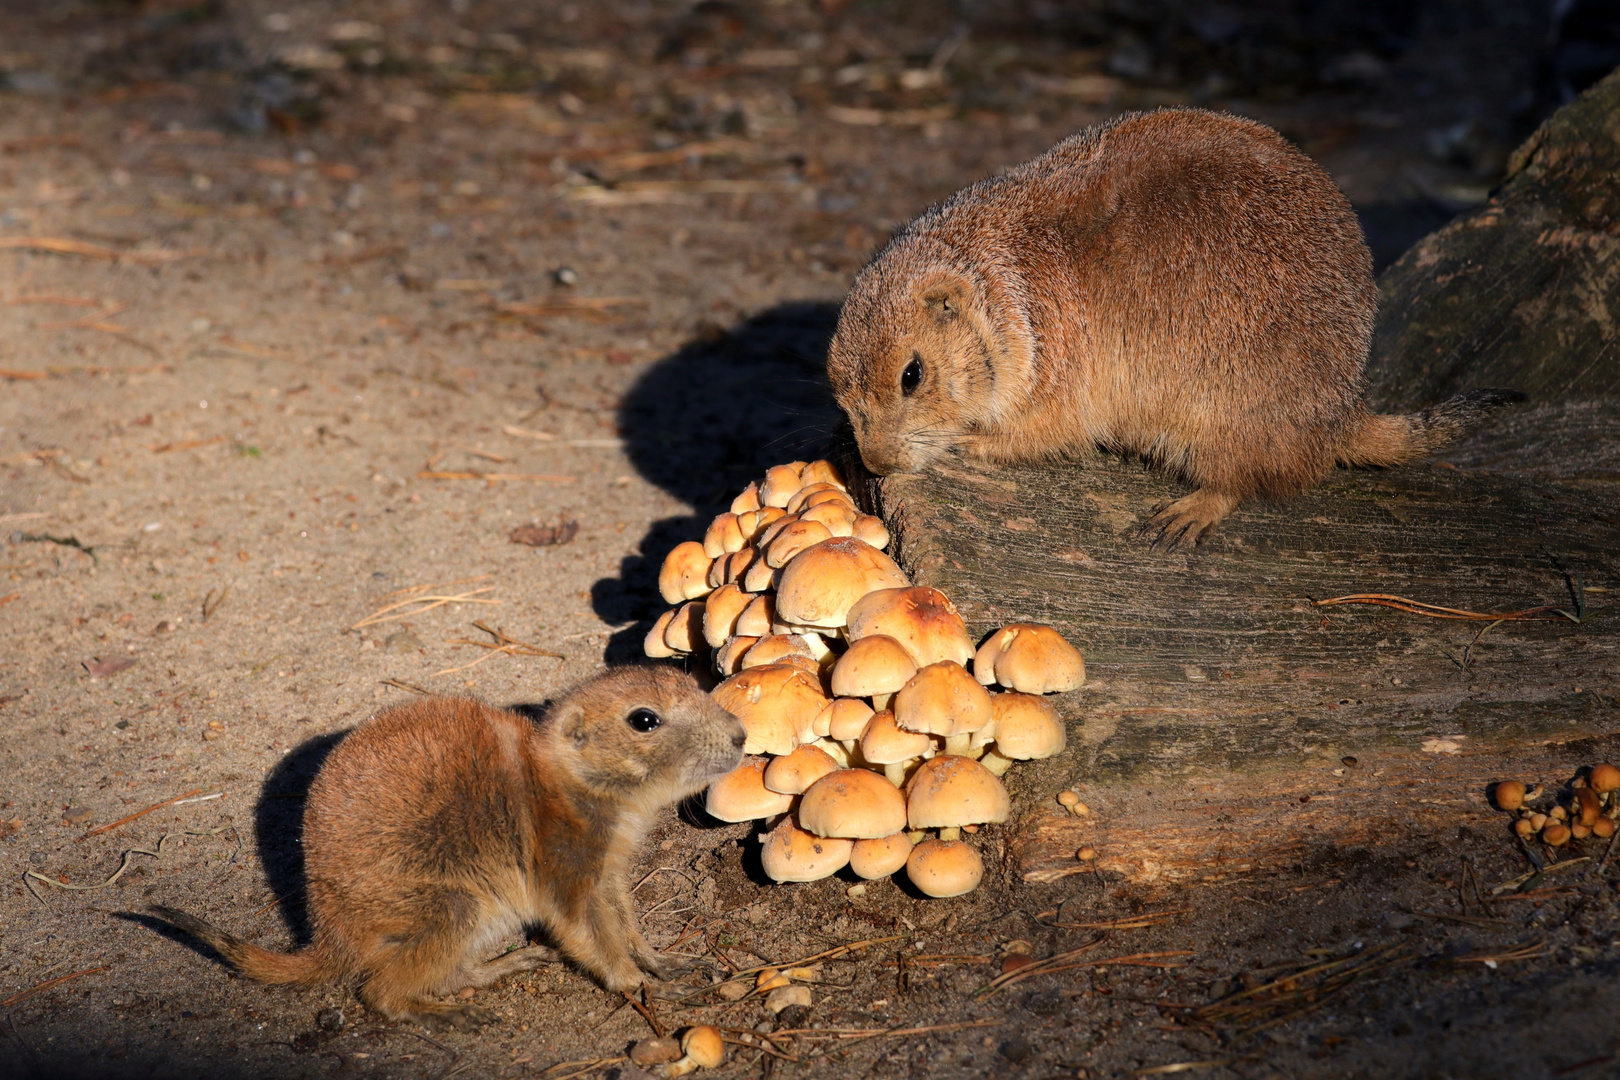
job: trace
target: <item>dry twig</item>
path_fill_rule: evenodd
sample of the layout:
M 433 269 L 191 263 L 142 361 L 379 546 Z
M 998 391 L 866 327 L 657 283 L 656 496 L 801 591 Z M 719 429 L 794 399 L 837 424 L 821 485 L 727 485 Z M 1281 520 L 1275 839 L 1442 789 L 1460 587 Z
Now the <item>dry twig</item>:
M 1506 613 L 1481 613 L 1429 604 L 1390 594 L 1351 594 L 1338 597 L 1312 601 L 1312 607 L 1320 607 L 1362 604 L 1388 607 L 1408 613 L 1436 618 L 1489 621 L 1556 621 L 1561 618 L 1579 623 L 1580 617 L 1553 606 L 1543 606 Z
M 113 822 L 93 829 L 79 836 L 75 842 L 80 842 L 90 837 L 106 832 L 133 821 L 149 813 L 202 793 L 206 789 L 194 789 L 178 796 L 151 806 Z
M 110 966 L 102 966 L 94 968 L 87 969 L 46 981 L 12 996 L 0 1002 L 0 1008 L 6 1008 L 15 1005 L 57 985 L 87 975 L 110 970 Z

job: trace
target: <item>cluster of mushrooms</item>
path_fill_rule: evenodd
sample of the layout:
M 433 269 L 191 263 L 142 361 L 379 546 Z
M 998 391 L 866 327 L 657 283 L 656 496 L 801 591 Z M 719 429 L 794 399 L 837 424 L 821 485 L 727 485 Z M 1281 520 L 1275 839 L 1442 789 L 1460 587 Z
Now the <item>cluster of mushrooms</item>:
M 1590 837 L 1607 840 L 1616 834 L 1616 817 L 1620 815 L 1620 769 L 1606 761 L 1577 773 L 1562 796 L 1548 796 L 1539 784 L 1531 787 L 1518 780 L 1499 781 L 1491 787 L 1491 798 L 1498 808 L 1514 815 L 1513 829 L 1525 841 L 1536 837 L 1554 849 Z
M 919 891 L 940 898 L 975 889 L 983 875 L 983 859 L 960 835 L 1006 819 L 1011 807 L 1000 778 L 1014 761 L 1057 755 L 1065 746 L 1065 725 L 1042 695 L 1074 689 L 1085 681 L 1081 654 L 1050 627 L 1016 623 L 994 632 L 975 650 L 962 618 L 943 592 L 912 584 L 884 550 L 890 539 L 882 521 L 859 511 L 833 465 L 819 461 L 774 466 L 715 519 L 702 542 L 682 542 L 665 559 L 658 584 L 672 606 L 648 632 L 644 649 L 650 657 L 708 654 L 720 682 L 712 694 L 748 731 L 744 763 L 708 789 L 707 812 L 724 821 L 766 820 L 762 860 L 767 875 L 780 882 L 825 878 L 848 866 L 863 879 L 885 878 L 903 867 Z

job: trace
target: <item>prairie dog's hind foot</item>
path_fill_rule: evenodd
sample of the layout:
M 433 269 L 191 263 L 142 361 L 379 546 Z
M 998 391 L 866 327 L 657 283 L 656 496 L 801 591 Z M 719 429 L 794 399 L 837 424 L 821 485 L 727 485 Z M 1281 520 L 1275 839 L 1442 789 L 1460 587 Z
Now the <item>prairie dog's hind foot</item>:
M 1156 508 L 1154 515 L 1143 527 L 1139 535 L 1148 541 L 1150 547 L 1173 551 L 1201 544 L 1210 531 L 1242 500 L 1207 488 L 1201 488 L 1188 495 Z
M 374 1004 L 370 1005 L 391 1020 L 411 1022 L 431 1031 L 446 1032 L 451 1031 L 474 1032 L 485 1026 L 499 1022 L 499 1015 L 488 1009 L 467 1003 L 418 1000 L 399 1004 L 385 1010 Z

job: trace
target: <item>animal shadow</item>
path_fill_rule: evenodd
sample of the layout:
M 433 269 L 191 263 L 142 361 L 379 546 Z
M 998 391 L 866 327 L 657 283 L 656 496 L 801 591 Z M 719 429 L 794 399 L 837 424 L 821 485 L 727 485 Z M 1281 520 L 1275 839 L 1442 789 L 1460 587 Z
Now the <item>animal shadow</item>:
M 348 732 L 344 731 L 315 737 L 301 744 L 282 757 L 265 780 L 255 807 L 255 820 L 259 857 L 271 889 L 279 900 L 279 910 L 298 944 L 307 944 L 313 936 L 306 909 L 307 886 L 302 843 L 302 823 L 309 787 L 330 753 Z

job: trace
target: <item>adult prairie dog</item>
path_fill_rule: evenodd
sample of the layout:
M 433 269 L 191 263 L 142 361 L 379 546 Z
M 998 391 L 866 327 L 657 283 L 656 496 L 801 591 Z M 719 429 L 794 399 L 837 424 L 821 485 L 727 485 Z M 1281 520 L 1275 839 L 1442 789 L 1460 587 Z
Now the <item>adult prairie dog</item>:
M 1471 429 L 1491 407 L 1523 397 L 1511 391 L 1476 390 L 1412 415 L 1376 415 L 1367 408 L 1363 375 L 1377 303 L 1370 256 L 1351 206 L 1324 171 L 1270 129 L 1251 121 L 1195 109 L 1125 114 L 1063 141 L 1035 160 L 969 186 L 913 220 L 859 273 L 844 304 L 827 360 L 831 386 L 852 423 L 865 466 L 878 475 L 919 470 L 951 453 L 1003 463 L 1070 457 L 1097 448 L 1146 457 L 1194 484 L 1196 491 L 1165 506 L 1148 524 L 1150 534 L 1172 546 L 1195 542 L 1245 498 L 1290 496 L 1314 484 L 1335 464 L 1393 466 L 1431 452 Z
M 269 952 L 173 908 L 153 908 L 156 914 L 207 943 L 247 976 L 269 983 L 311 985 L 349 978 L 359 980 L 362 1001 L 388 1019 L 467 1028 L 493 1018 L 472 1005 L 435 999 L 470 986 L 477 988 L 550 959 L 548 950 L 529 948 L 486 960 L 501 941 L 527 925 L 543 924 L 564 953 L 611 990 L 631 990 L 648 974 L 663 978 L 680 969 L 651 948 L 638 931 L 624 880 L 630 858 L 656 811 L 702 788 L 740 763 L 745 730 L 689 677 L 666 667 L 625 667 L 608 671 L 566 692 L 539 722 L 468 698 L 427 698 L 395 708 L 361 724 L 335 747 L 311 786 L 305 811 L 303 843 L 313 941 L 293 954 Z

